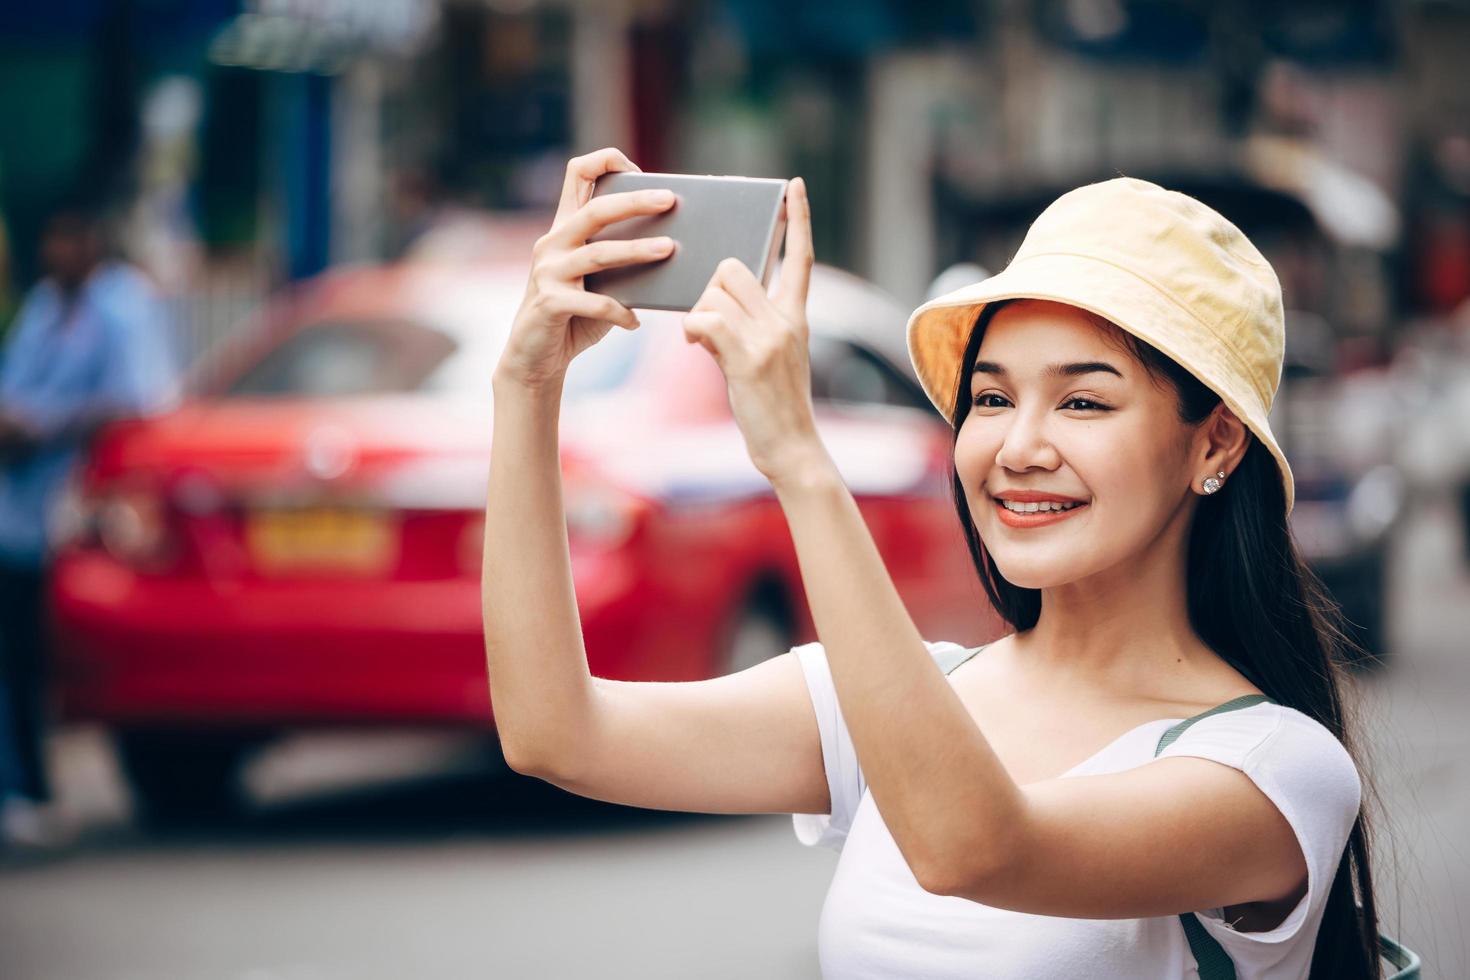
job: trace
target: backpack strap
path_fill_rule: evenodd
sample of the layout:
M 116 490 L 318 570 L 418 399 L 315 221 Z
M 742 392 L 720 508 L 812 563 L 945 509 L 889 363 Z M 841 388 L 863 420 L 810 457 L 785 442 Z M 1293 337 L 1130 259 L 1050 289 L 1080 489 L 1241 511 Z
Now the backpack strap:
M 1179 722 L 1163 733 L 1155 749 L 1155 757 L 1175 741 L 1190 727 L 1197 722 L 1213 715 L 1227 711 L 1249 707 L 1262 702 L 1276 703 L 1265 694 L 1251 694 L 1238 697 Z
M 1191 948 L 1199 967 L 1199 980 L 1235 980 L 1236 974 L 1233 963 L 1221 945 L 1206 930 L 1193 913 L 1184 913 L 1179 916 Z M 1388 976 L 1388 980 L 1420 980 L 1421 960 L 1418 955 L 1400 944 L 1385 933 L 1379 933 L 1379 955 L 1397 970 Z M 1155 758 L 1194 723 L 1216 713 L 1247 707 L 1263 702 L 1278 703 L 1264 695 L 1246 695 L 1184 720 L 1169 728 L 1161 737 L 1155 751 Z
M 1199 980 L 1233 980 L 1237 977 L 1233 962 L 1218 941 L 1211 936 L 1193 913 L 1181 913 L 1179 917 L 1191 950 L 1197 962 Z M 1264 694 L 1251 694 L 1236 698 L 1176 723 L 1164 732 L 1156 746 L 1155 757 L 1175 741 L 1194 723 L 1216 714 L 1248 707 L 1265 702 L 1276 703 Z

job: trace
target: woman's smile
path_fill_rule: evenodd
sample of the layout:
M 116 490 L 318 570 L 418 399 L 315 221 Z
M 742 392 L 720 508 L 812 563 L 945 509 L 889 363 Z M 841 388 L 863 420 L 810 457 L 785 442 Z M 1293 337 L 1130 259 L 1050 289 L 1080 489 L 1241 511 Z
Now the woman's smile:
M 1007 501 L 996 498 L 992 498 L 1001 521 L 1008 526 L 1018 528 L 1031 528 L 1053 524 L 1064 520 L 1088 506 L 1088 503 L 1069 503 L 1064 510 L 1048 509 L 1040 509 L 1041 505 L 1010 502 L 1013 507 L 1035 507 L 1039 509 L 1027 511 L 1012 510 L 1007 507 Z M 1057 503 L 1051 506 L 1063 506 Z

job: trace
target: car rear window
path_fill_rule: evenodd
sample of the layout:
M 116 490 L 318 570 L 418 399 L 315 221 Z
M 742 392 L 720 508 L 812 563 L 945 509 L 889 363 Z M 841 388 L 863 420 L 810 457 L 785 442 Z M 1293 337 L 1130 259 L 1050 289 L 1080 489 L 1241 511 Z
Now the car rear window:
M 282 396 L 330 397 L 416 390 L 437 366 L 453 353 L 458 344 L 444 333 L 409 323 L 326 321 L 297 329 L 242 372 L 227 388 L 226 394 L 239 397 Z
M 813 332 L 809 341 L 813 400 L 817 401 L 865 404 L 881 404 L 923 409 L 930 409 L 929 401 L 921 389 L 877 355 L 862 346 L 837 337 L 827 336 Z

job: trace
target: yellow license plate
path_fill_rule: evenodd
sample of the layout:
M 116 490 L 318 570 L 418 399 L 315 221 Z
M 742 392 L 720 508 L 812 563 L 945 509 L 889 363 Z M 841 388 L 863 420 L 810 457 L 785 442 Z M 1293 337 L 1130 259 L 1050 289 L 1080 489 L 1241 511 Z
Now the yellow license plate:
M 399 536 L 396 523 L 380 513 L 337 509 L 303 509 L 258 512 L 249 516 L 246 526 L 246 544 L 255 566 L 261 571 L 272 574 L 307 572 L 373 574 L 387 572 L 398 557 Z

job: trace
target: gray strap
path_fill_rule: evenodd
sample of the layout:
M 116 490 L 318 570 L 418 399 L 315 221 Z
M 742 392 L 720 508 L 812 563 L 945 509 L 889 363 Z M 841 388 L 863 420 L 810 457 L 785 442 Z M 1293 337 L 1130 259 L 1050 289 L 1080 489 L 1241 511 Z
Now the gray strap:
M 1420 980 L 1421 976 L 1422 961 L 1418 954 L 1399 943 L 1385 933 L 1380 933 L 1379 944 L 1381 956 L 1397 971 L 1388 977 L 1388 980 Z
M 1198 965 L 1198 975 L 1201 980 L 1236 980 L 1237 976 L 1233 962 L 1223 948 L 1206 930 L 1193 913 L 1181 913 L 1179 917 L 1191 949 Z
M 1227 711 L 1249 707 L 1259 703 L 1267 702 L 1276 703 L 1265 694 L 1250 694 L 1233 699 L 1194 716 L 1180 721 L 1163 733 L 1156 747 L 1155 756 L 1159 754 L 1195 723 L 1213 715 Z
M 1199 965 L 1199 980 L 1235 980 L 1236 974 L 1233 963 L 1221 945 L 1206 930 L 1193 913 L 1184 913 L 1179 916 L 1193 953 Z M 1421 963 L 1417 955 L 1399 944 L 1386 934 L 1380 932 L 1379 947 L 1381 956 L 1399 970 L 1390 976 L 1388 980 L 1419 980 Z M 1247 707 L 1264 702 L 1277 703 L 1266 695 L 1246 695 L 1179 722 L 1164 733 L 1156 748 L 1155 757 L 1171 744 L 1189 727 L 1197 721 L 1220 712 Z
M 1232 961 L 1221 945 L 1207 931 L 1193 913 L 1181 913 L 1179 917 L 1192 952 L 1197 962 L 1200 980 L 1236 980 L 1237 975 Z M 1175 741 L 1193 724 L 1215 714 L 1248 707 L 1265 702 L 1276 703 L 1264 694 L 1251 694 L 1236 698 L 1177 723 L 1164 732 L 1156 746 L 1155 757 Z

